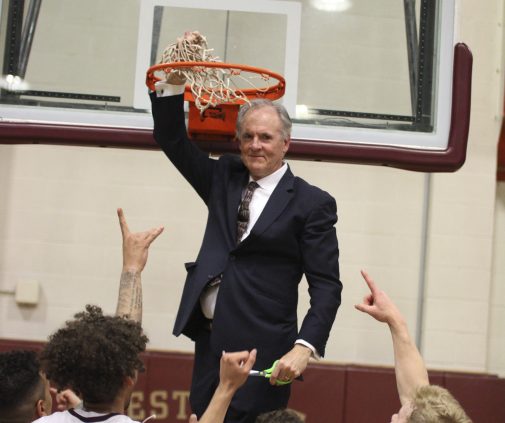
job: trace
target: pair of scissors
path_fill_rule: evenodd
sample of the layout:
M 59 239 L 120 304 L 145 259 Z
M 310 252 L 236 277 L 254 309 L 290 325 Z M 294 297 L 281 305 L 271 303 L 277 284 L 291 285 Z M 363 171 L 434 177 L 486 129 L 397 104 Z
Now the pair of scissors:
M 251 376 L 255 376 L 264 377 L 268 379 L 270 378 L 279 360 L 276 360 L 272 365 L 270 368 L 263 370 L 250 370 L 249 375 Z M 283 385 L 290 384 L 293 380 L 289 380 L 285 381 L 277 379 L 276 381 L 276 385 Z

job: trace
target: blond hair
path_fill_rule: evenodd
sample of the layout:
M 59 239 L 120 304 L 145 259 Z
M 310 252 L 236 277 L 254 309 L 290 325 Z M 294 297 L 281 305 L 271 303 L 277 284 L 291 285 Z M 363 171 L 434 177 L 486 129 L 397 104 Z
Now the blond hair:
M 410 423 L 473 423 L 467 415 L 459 403 L 447 389 L 434 385 L 427 385 L 417 389 L 412 400 L 413 410 L 407 421 Z

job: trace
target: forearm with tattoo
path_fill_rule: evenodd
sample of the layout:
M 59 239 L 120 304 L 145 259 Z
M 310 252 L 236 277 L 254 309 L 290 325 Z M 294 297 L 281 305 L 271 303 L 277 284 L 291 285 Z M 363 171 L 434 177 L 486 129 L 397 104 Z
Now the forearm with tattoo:
M 142 319 L 142 296 L 141 273 L 140 271 L 124 270 L 121 275 L 116 315 L 121 316 L 126 316 L 130 319 L 141 323 Z

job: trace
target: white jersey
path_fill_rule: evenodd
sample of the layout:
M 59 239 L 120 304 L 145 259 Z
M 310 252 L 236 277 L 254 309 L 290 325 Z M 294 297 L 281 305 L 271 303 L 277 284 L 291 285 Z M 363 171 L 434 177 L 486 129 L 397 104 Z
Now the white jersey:
M 117 413 L 111 413 L 103 414 L 90 411 L 86 411 L 82 409 L 72 409 L 61 412 L 56 412 L 48 416 L 41 417 L 33 422 L 40 423 L 138 423 L 125 415 Z

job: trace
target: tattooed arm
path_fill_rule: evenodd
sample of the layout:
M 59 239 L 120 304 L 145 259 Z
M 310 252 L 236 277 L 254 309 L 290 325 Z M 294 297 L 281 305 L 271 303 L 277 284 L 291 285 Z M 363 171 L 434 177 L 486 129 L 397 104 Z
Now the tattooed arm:
M 147 261 L 149 245 L 160 235 L 164 228 L 162 226 L 138 233 L 131 233 L 126 222 L 122 209 L 118 208 L 117 212 L 121 229 L 123 242 L 123 265 L 120 282 L 116 315 L 122 316 L 126 316 L 133 320 L 141 323 L 142 317 L 142 294 L 141 273 L 144 268 Z
M 121 316 L 126 316 L 130 319 L 142 323 L 142 295 L 141 272 L 133 269 L 128 270 L 123 268 L 121 275 L 116 315 Z

